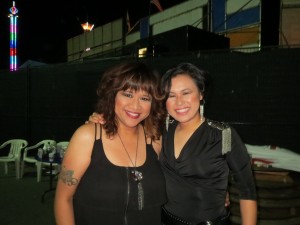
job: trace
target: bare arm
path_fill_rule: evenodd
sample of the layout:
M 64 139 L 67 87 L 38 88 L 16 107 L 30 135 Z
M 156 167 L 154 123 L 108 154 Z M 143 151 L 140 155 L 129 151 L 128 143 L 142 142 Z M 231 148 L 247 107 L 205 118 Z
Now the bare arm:
M 76 190 L 82 176 L 85 172 L 89 164 L 93 145 L 94 141 L 94 123 L 84 125 L 77 129 L 70 141 L 62 163 L 62 169 L 60 173 L 59 178 L 57 185 L 54 204 L 54 208 L 56 223 L 58 225 L 75 225 L 73 203 L 73 196 Z
M 245 200 L 241 199 L 240 202 L 240 208 L 242 221 L 242 225 L 256 225 L 257 223 L 257 202 L 253 200 Z

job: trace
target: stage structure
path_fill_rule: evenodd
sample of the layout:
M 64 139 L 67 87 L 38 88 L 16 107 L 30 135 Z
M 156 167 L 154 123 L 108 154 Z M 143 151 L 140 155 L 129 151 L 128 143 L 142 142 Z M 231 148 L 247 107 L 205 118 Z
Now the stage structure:
M 9 10 L 10 14 L 8 16 L 10 19 L 10 71 L 16 71 L 17 69 L 17 22 L 18 14 L 17 16 L 18 10 L 15 6 L 15 1 L 13 1 L 13 5 Z

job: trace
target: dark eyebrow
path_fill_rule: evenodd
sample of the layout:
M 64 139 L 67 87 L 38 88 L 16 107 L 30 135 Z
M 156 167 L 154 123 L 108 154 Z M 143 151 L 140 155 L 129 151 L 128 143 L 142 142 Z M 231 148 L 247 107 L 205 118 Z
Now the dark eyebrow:
M 125 92 L 129 92 L 131 93 L 135 92 L 131 89 L 129 88 L 121 91 Z

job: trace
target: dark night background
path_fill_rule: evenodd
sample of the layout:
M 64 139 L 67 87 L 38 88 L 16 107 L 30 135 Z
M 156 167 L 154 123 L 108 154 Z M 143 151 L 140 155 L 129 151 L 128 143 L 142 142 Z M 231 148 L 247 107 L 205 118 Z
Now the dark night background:
M 279 0 L 266 0 L 262 6 L 263 11 L 267 13 L 262 19 L 261 27 L 267 27 L 267 33 L 262 33 L 261 40 L 264 44 L 264 50 L 250 54 L 242 54 L 231 50 L 226 53 L 209 55 L 189 53 L 189 57 L 172 53 L 164 57 L 160 56 L 152 62 L 161 73 L 177 62 L 188 61 L 200 64 L 213 74 L 217 92 L 212 101 L 214 105 L 207 109 L 208 116 L 213 119 L 230 122 L 235 125 L 246 143 L 259 144 L 270 144 L 288 148 L 299 151 L 297 141 L 299 137 L 299 102 L 295 96 L 300 96 L 298 86 L 299 72 L 299 49 L 282 49 L 274 48 L 278 34 L 278 26 L 269 26 L 273 23 L 270 18 L 274 17 L 275 10 L 267 10 L 278 4 Z M 42 68 L 31 68 L 27 70 L 18 70 L 11 75 L 8 71 L 0 77 L 0 110 L 0 119 L 2 138 L 15 136 L 15 132 L 26 134 L 26 138 L 31 142 L 38 140 L 46 136 L 55 137 L 61 140 L 69 139 L 69 135 L 81 124 L 86 120 L 92 111 L 95 98 L 95 90 L 99 75 L 108 66 L 116 62 L 112 60 L 99 63 L 88 60 L 84 63 L 59 65 Z M 127 7 L 129 12 L 132 26 L 139 19 L 149 14 L 149 0 L 141 0 L 125 1 L 121 3 L 112 1 L 98 8 L 88 0 L 83 3 L 67 1 L 60 5 L 55 1 L 36 4 L 36 0 L 31 1 L 27 4 L 21 0 L 15 3 L 19 11 L 19 38 L 18 47 L 19 65 L 29 59 L 49 63 L 66 62 L 67 39 L 82 33 L 81 23 L 86 22 L 87 19 L 97 27 L 126 15 Z M 5 2 L 6 6 L 1 5 L 0 19 L 1 23 L 0 42 L 1 69 L 9 67 L 9 30 L 8 9 L 13 3 Z M 159 0 L 164 9 L 169 8 L 165 4 L 168 0 Z M 156 8 L 152 5 L 152 14 L 157 12 Z M 46 131 L 41 127 L 50 127 Z
M 58 63 L 66 61 L 67 49 L 67 40 L 82 33 L 81 23 L 85 23 L 88 19 L 89 23 L 95 24 L 95 27 L 103 25 L 116 19 L 123 17 L 125 18 L 126 12 L 128 10 L 132 27 L 140 18 L 149 15 L 149 4 L 150 0 L 146 0 L 102 1 L 97 2 L 90 0 L 83 0 L 72 1 L 68 0 L 60 1 L 56 0 L 48 1 L 42 1 L 32 0 L 28 1 L 22 0 L 16 0 L 15 5 L 18 10 L 18 37 L 17 46 L 18 64 L 19 66 L 27 60 L 31 60 L 40 61 L 46 63 Z M 9 69 L 9 8 L 13 5 L 12 1 L 1 1 L 0 10 L 0 69 Z M 160 0 L 161 5 L 165 9 L 184 1 L 182 0 Z M 157 8 L 151 4 L 151 14 L 158 12 Z

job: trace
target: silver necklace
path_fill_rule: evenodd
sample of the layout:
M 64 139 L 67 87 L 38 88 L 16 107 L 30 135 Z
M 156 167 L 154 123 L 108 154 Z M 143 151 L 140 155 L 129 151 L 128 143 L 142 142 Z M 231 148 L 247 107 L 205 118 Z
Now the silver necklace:
M 138 131 L 137 138 L 136 153 L 135 158 L 135 160 L 134 164 L 133 161 L 130 156 L 129 153 L 126 148 L 118 132 L 117 133 L 117 134 L 126 153 L 129 159 L 133 166 L 133 170 L 131 172 L 134 180 L 137 181 L 141 181 L 143 178 L 143 176 L 142 172 L 138 171 L 136 168 L 137 157 L 138 151 L 139 132 Z
M 135 162 L 133 164 L 133 161 L 130 156 L 120 136 L 118 132 L 117 133 L 117 134 L 126 153 L 129 159 L 133 166 L 133 170 L 131 172 L 132 178 L 133 176 L 134 181 L 136 181 L 138 185 L 138 209 L 141 210 L 143 209 L 144 205 L 144 194 L 142 184 L 143 175 L 141 171 L 136 170 L 136 166 L 138 150 L 139 133 L 138 131 L 137 137 L 136 154 L 135 158 Z

